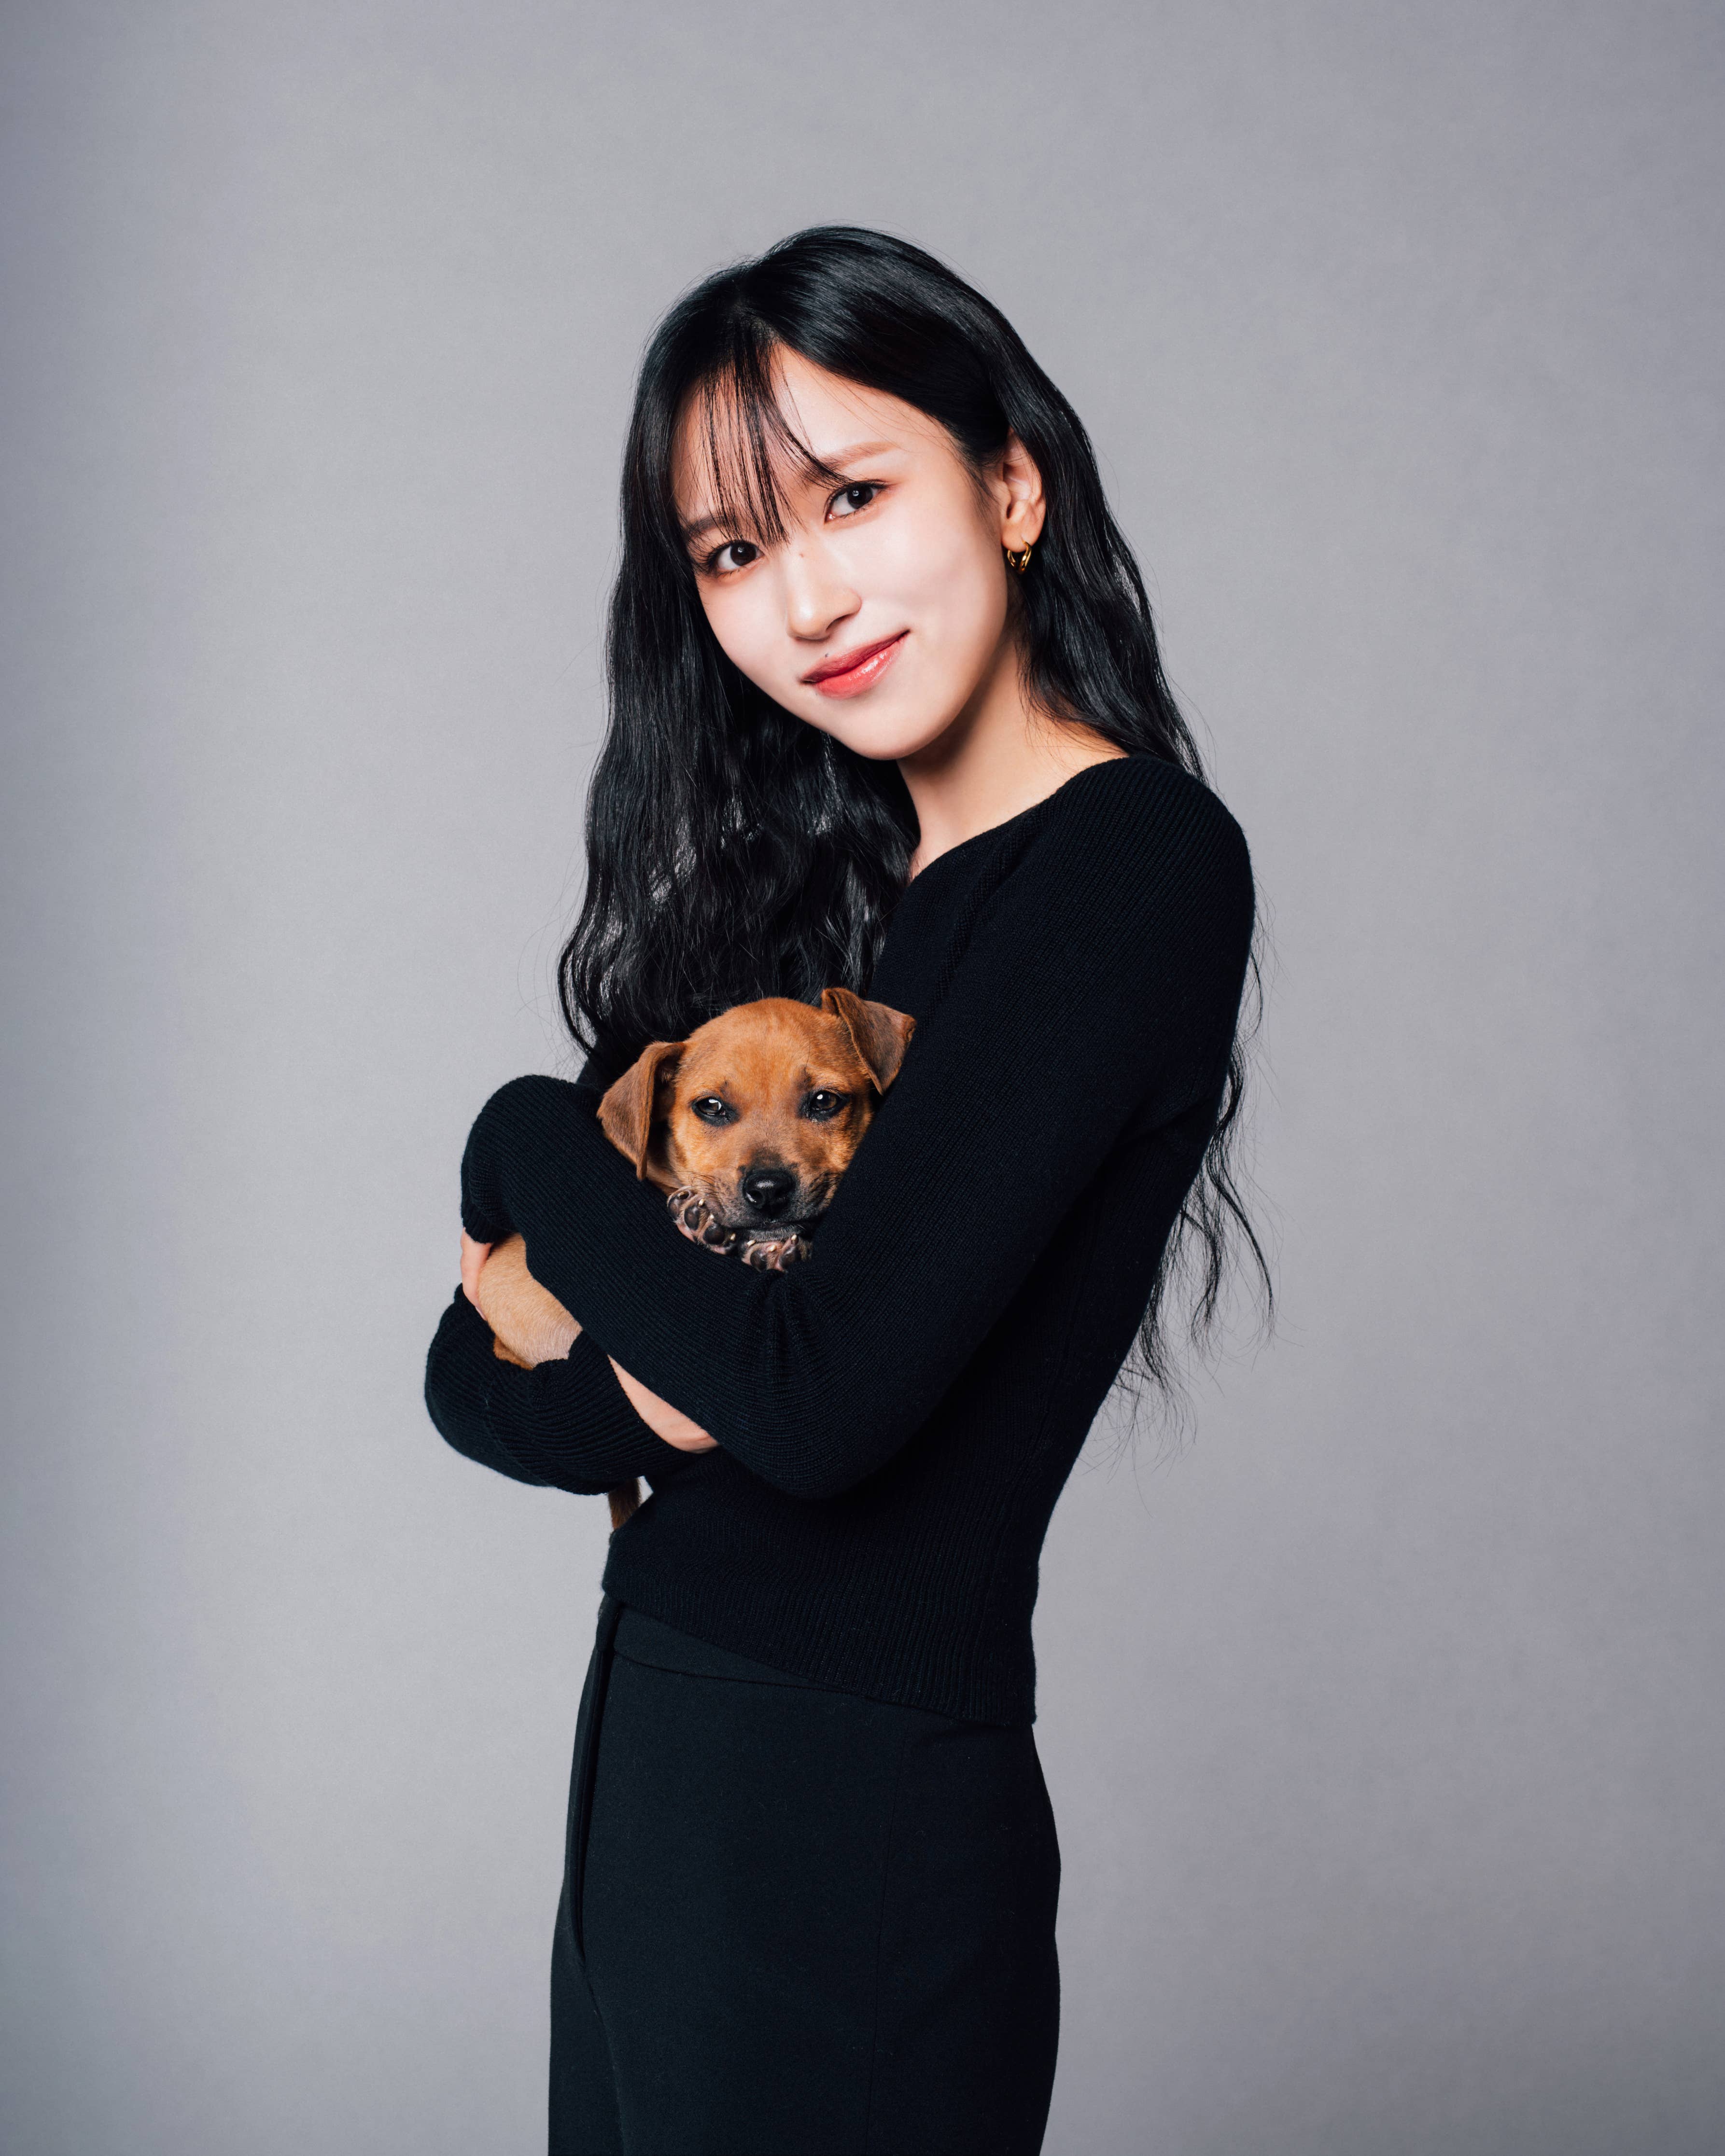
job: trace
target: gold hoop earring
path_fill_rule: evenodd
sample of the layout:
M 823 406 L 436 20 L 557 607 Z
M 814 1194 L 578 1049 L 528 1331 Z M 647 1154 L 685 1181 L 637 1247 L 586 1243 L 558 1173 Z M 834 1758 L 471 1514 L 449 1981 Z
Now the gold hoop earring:
M 1022 575 L 1027 569 L 1031 561 L 1033 542 L 1029 542 L 1019 552 L 1016 552 L 1010 549 L 1005 550 L 1007 559 L 1015 571 Z

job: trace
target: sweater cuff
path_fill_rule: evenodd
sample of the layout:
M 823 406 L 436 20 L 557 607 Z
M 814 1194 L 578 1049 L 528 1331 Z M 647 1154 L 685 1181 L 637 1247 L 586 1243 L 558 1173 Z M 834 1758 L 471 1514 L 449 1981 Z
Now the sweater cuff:
M 607 1491 L 643 1473 L 662 1483 L 687 1456 L 662 1441 L 636 1415 L 604 1352 L 585 1331 L 578 1336 L 568 1358 L 525 1369 L 496 1357 L 491 1327 L 458 1289 L 444 1315 L 426 1362 L 425 1399 L 433 1422 L 454 1449 L 515 1479 L 589 1495 Z

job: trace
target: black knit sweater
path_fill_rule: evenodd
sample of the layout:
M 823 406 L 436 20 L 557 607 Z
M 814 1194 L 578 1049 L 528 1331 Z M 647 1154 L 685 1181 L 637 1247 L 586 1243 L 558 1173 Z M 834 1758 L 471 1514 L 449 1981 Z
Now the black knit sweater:
M 1040 1551 L 1053 1505 L 1141 1318 L 1156 1264 L 1213 1127 L 1238 1012 L 1254 913 L 1250 864 L 1238 826 L 1202 783 L 1142 755 L 1089 767 L 1038 805 L 938 856 L 900 897 L 869 993 L 919 1021 L 907 1057 L 820 1229 L 811 1260 L 782 1275 L 759 1273 L 686 1242 L 596 1122 L 597 1084 L 523 1076 L 498 1090 L 472 1127 L 462 1166 L 462 1219 L 481 1241 L 523 1233 L 530 1270 L 583 1323 L 569 1358 L 527 1372 L 495 1358 L 488 1328 L 457 1291 L 429 1353 L 425 1396 L 435 1424 L 456 1449 L 518 1479 L 593 1492 L 641 1473 L 653 1494 L 611 1543 L 603 1584 L 612 1595 L 690 1635 L 820 1683 L 981 1722 L 1022 1725 L 1034 1717 L 1031 1623 Z M 688 1455 L 664 1445 L 633 1414 L 605 1355 L 703 1424 L 719 1449 Z

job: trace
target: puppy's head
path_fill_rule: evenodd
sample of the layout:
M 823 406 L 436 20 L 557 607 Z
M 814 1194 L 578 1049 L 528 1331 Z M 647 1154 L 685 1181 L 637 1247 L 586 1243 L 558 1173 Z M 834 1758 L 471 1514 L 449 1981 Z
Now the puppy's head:
M 783 1234 L 809 1225 L 824 1212 L 884 1092 L 897 1075 L 915 1024 L 910 1017 L 839 988 L 828 988 L 818 1009 L 789 999 L 769 998 L 735 1007 L 696 1029 L 684 1042 L 652 1044 L 603 1097 L 599 1116 L 610 1139 L 659 1188 L 693 1190 L 722 1226 L 746 1236 Z

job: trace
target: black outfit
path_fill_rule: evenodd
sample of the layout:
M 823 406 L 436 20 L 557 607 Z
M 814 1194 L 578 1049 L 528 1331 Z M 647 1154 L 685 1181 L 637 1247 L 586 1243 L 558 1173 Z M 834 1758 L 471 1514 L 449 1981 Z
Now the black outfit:
M 1239 829 L 1207 788 L 1161 760 L 1137 756 L 1089 767 L 1037 806 L 938 857 L 900 898 L 868 993 L 918 1019 L 917 1034 L 802 1267 L 763 1276 L 686 1243 L 596 1123 L 597 1084 L 523 1077 L 494 1094 L 472 1128 L 462 1167 L 463 1222 L 482 1241 L 523 1232 L 530 1268 L 584 1325 L 569 1360 L 525 1373 L 492 1357 L 488 1329 L 457 1293 L 428 1358 L 427 1404 L 452 1445 L 518 1478 L 590 1491 L 645 1473 L 654 1494 L 610 1544 L 605 1594 L 666 1633 L 790 1678 L 764 1707 L 759 1681 L 679 1671 L 677 1695 L 731 1702 L 715 1753 L 754 1761 L 745 1805 L 801 1789 L 800 1827 L 851 1781 L 832 1694 L 854 1695 L 843 1713 L 909 1709 L 933 1723 L 1027 1732 L 1034 1712 L 1030 1625 L 1039 1552 L 1053 1504 L 1141 1317 L 1161 1255 L 1214 1125 L 1236 1019 L 1254 915 L 1250 866 Z M 662 1834 L 706 1799 L 698 1760 L 650 1798 L 646 1783 L 673 1771 L 677 1707 L 649 1705 L 670 1680 L 608 1650 L 605 1618 L 589 1686 L 628 1702 L 629 1738 L 591 1714 L 575 1779 L 591 1775 L 592 1804 L 574 1803 L 572 1948 L 586 1914 L 652 1895 L 659 1840 L 631 1867 L 613 1762 L 648 1760 L 628 1799 Z M 894 2010 L 955 1943 L 937 1897 L 893 1970 L 836 1915 L 832 1965 L 804 1973 L 832 2015 L 822 2087 L 840 2074 L 842 1969 L 877 1987 L 870 2047 L 878 2076 Z M 702 1988 L 728 2018 L 698 2071 L 719 2076 L 745 2021 L 771 2010 L 740 1984 L 760 1880 L 736 1843 L 688 1854 L 687 1890 L 732 1862 L 736 1882 Z M 959 2078 L 976 2090 L 1052 2051 L 1051 1997 L 1037 1971 L 1052 1943 L 1051 1896 L 1034 1945 L 1004 1948 L 1024 1981 Z M 921 2139 L 867 2123 L 867 2105 L 805 2141 L 691 2137 L 686 2146 L 956 2152 L 1038 2146 L 968 2126 Z M 607 1354 L 712 1432 L 718 1450 L 676 1454 L 632 1415 Z M 638 2061 L 618 2030 L 609 2056 L 625 2138 L 590 2145 L 674 2154 L 629 2133 L 633 2091 L 683 2071 L 672 2041 Z M 999 1767 L 1017 1794 L 1008 1840 L 1029 1851 L 1047 1830 L 1025 1774 Z M 957 1893 L 980 1948 L 986 1934 L 983 1865 Z M 615 1992 L 621 2013 L 653 2016 L 650 1970 Z M 602 2026 L 613 2020 L 598 1963 L 599 1925 L 584 1971 Z M 866 1877 L 875 1813 L 839 1841 Z M 916 2098 L 928 2120 L 950 2053 L 930 2057 Z M 877 1715 L 874 1760 L 917 1747 Z M 1024 2039 L 1021 2003 L 1043 1997 L 1042 2051 Z M 962 1775 L 918 1810 L 963 1812 Z M 796 1759 L 826 1743 L 832 1772 L 800 1779 Z M 787 1894 L 801 1851 L 821 1845 L 780 1836 Z M 683 1950 L 674 1907 L 652 1966 Z
M 569 1860 L 553 1958 L 552 2156 L 919 2156 L 923 2151 L 1032 2156 L 1040 2147 L 1053 2074 L 1059 1992 L 1053 1935 L 1059 1866 L 1053 1823 L 1030 1729 L 974 1723 L 829 1689 L 705 1645 L 608 1599 L 589 1677 L 571 1796 Z

